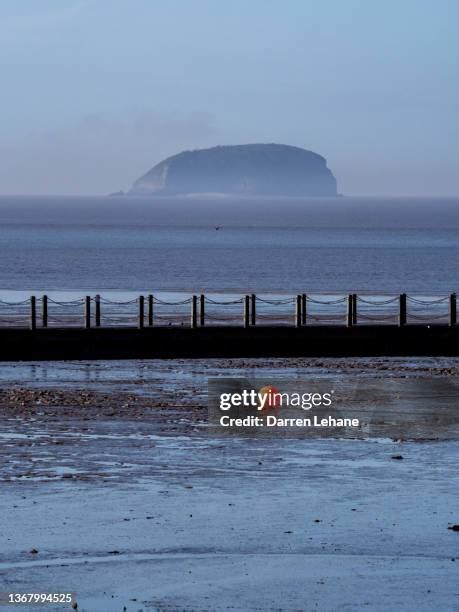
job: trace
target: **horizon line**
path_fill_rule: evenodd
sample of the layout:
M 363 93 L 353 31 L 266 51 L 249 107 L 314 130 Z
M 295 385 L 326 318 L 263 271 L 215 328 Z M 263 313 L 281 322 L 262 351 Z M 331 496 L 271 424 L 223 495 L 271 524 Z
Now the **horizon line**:
M 101 194 L 91 193 L 84 194 L 68 193 L 35 193 L 31 194 L 23 193 L 0 193 L 0 198 L 12 197 L 10 198 L 41 198 L 45 197 L 58 198 L 62 197 L 85 198 L 106 198 L 115 199 L 131 198 L 141 201 L 151 199 L 171 199 L 189 197 L 218 197 L 239 198 L 268 199 L 282 199 L 284 198 L 293 200 L 304 199 L 327 200 L 339 200 L 345 198 L 361 198 L 378 199 L 382 198 L 395 199 L 412 199 L 417 198 L 426 199 L 430 198 L 453 199 L 459 199 L 459 193 L 455 194 L 356 194 L 344 194 L 340 193 L 335 196 L 320 196 L 262 195 L 217 193 L 206 192 L 199 193 L 135 195 L 120 190 L 119 192 Z

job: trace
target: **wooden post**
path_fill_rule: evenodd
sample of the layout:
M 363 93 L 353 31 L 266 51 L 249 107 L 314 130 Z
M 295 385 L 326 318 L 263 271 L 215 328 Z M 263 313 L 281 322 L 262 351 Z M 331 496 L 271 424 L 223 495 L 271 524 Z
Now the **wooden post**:
M 245 295 L 244 300 L 244 328 L 248 328 L 250 324 L 250 297 L 249 295 Z
M 456 325 L 457 323 L 457 298 L 456 293 L 452 293 L 450 296 L 449 303 L 449 325 L 452 327 Z
M 141 329 L 144 327 L 144 296 L 140 295 L 138 299 L 138 328 Z
M 98 293 L 95 297 L 95 325 L 96 327 L 100 327 L 101 323 L 101 315 L 100 300 L 100 296 Z
M 255 294 L 251 294 L 250 298 L 251 310 L 250 322 L 252 326 L 256 326 L 256 296 Z
M 302 326 L 306 326 L 307 320 L 307 296 L 304 292 L 301 296 L 301 322 Z
M 148 326 L 151 327 L 153 326 L 153 303 L 154 305 L 153 295 L 149 293 L 148 298 Z
M 302 297 L 299 293 L 296 297 L 296 306 L 295 321 L 295 325 L 297 328 L 301 327 L 302 323 Z
M 407 298 L 406 294 L 400 294 L 399 301 L 399 326 L 405 326 L 407 322 Z
M 191 310 L 191 328 L 196 328 L 197 326 L 197 296 L 193 294 L 191 304 L 192 307 Z
M 347 300 L 347 327 L 352 327 L 354 319 L 353 314 L 353 306 L 354 302 L 353 298 L 353 294 L 349 294 Z
M 203 327 L 205 326 L 205 295 L 201 293 L 200 298 L 200 326 Z
M 91 326 L 91 297 L 89 296 L 85 296 L 84 309 L 84 323 L 85 329 L 89 329 Z
M 357 313 L 357 294 L 353 294 L 353 311 L 352 315 L 353 319 L 353 325 L 357 325 L 358 316 Z
M 48 324 L 48 299 L 47 295 L 43 295 L 42 298 L 42 327 L 47 328 Z
M 36 327 L 36 297 L 31 295 L 30 300 L 30 329 L 35 331 Z

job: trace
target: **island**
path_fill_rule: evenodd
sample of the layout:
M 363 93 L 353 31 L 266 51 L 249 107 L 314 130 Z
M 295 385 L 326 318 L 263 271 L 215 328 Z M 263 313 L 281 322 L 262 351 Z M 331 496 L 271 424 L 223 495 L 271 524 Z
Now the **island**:
M 270 143 L 221 146 L 182 152 L 163 160 L 134 182 L 132 188 L 128 191 L 128 195 L 146 196 L 159 195 L 218 194 L 249 196 L 337 196 L 337 182 L 324 157 L 312 151 L 288 145 Z

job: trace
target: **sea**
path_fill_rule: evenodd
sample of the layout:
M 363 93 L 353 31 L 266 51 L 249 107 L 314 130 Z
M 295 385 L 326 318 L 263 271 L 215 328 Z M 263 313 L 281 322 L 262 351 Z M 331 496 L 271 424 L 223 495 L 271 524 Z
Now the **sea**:
M 459 290 L 459 198 L 366 198 L 342 197 L 330 199 L 268 198 L 236 198 L 204 195 L 178 198 L 88 197 L 0 197 L 0 294 L 61 291 L 77 292 L 209 292 L 256 293 L 345 292 L 446 294 Z

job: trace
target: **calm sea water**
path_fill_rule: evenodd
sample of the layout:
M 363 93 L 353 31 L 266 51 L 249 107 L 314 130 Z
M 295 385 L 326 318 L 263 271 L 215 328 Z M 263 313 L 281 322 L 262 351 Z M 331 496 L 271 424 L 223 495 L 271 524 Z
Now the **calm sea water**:
M 249 200 L 214 197 L 171 199 L 36 197 L 0 197 L 0 290 L 155 291 L 168 290 L 193 291 L 318 292 L 322 291 L 423 292 L 459 292 L 459 199 L 388 199 L 342 198 L 331 200 Z

